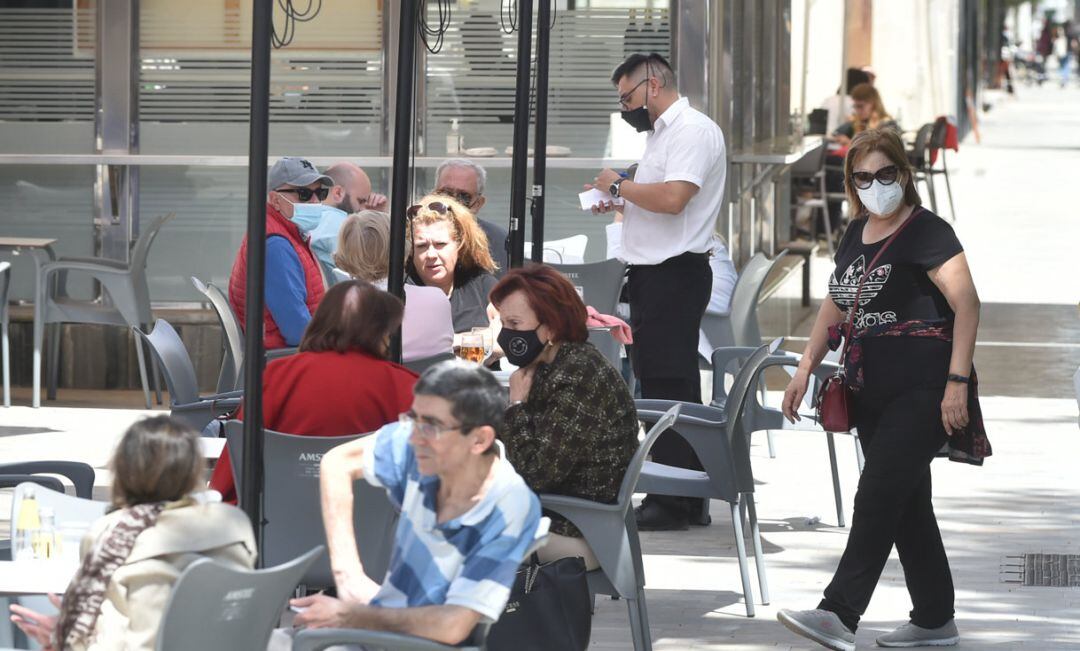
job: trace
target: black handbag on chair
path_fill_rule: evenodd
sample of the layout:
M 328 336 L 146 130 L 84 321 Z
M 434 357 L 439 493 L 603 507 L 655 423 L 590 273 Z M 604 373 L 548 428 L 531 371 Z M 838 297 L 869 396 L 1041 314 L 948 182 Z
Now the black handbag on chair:
M 487 641 L 488 651 L 584 651 L 588 646 L 591 633 L 592 604 L 589 593 L 584 560 L 579 557 L 567 557 L 541 565 L 535 555 L 518 570 L 508 603 L 501 617 L 491 628 Z

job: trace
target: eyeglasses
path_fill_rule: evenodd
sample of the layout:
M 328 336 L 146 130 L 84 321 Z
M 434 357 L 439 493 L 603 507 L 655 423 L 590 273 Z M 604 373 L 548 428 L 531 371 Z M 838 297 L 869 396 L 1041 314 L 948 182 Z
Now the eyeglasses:
M 861 189 L 868 189 L 872 184 L 875 179 L 883 185 L 889 185 L 897 181 L 899 173 L 898 168 L 894 165 L 890 165 L 873 172 L 857 171 L 852 173 L 851 177 L 856 188 Z
M 448 188 L 436 189 L 436 193 L 456 200 L 464 206 L 468 208 L 472 206 L 476 199 L 473 195 L 465 191 Z
M 406 212 L 407 218 L 411 219 L 416 217 L 420 210 L 425 209 L 425 208 L 441 215 L 453 212 L 452 207 L 441 202 L 433 201 L 424 206 L 420 204 L 416 204 L 408 208 Z
M 313 190 L 305 187 L 298 188 L 286 188 L 275 190 L 280 193 L 295 193 L 301 202 L 309 202 L 313 196 L 317 197 L 319 201 L 323 201 L 327 198 L 330 188 L 322 187 Z
M 631 90 L 624 94 L 619 96 L 619 102 L 621 107 L 625 109 L 628 107 L 628 103 L 633 93 L 642 85 L 649 81 L 648 76 L 632 88 Z
M 448 427 L 441 425 L 441 424 L 418 420 L 416 414 L 411 412 L 407 412 L 399 415 L 399 423 L 405 426 L 411 427 L 414 432 L 422 438 L 426 440 L 438 440 L 445 432 L 459 431 L 466 432 L 473 428 L 463 430 L 462 426 Z

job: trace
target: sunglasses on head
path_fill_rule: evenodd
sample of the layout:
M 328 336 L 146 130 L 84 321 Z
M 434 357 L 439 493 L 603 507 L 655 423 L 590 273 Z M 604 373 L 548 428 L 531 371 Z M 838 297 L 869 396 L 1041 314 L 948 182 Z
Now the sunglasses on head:
M 301 202 L 309 202 L 314 195 L 321 201 L 324 201 L 327 197 L 329 192 L 329 188 L 323 187 L 314 190 L 304 187 L 298 188 L 287 188 L 276 190 L 280 193 L 295 193 Z
M 428 209 L 440 215 L 443 215 L 453 211 L 451 206 L 437 201 L 429 202 L 426 206 L 420 204 L 416 204 L 409 207 L 406 212 L 406 216 L 410 219 L 415 218 L 421 209 Z
M 894 164 L 880 169 L 875 172 L 857 171 L 852 173 L 852 179 L 856 188 L 861 189 L 868 189 L 872 184 L 875 179 L 883 185 L 889 185 L 897 181 L 899 173 L 898 169 Z
M 469 208 L 476 201 L 476 197 L 466 191 L 449 188 L 437 189 L 436 194 L 442 195 L 456 200 L 464 206 Z

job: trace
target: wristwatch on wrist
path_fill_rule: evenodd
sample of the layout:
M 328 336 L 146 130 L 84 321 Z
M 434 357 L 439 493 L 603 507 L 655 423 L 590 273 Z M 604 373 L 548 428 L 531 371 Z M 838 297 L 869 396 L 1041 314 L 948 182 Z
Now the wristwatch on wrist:
M 952 382 L 956 382 L 966 384 L 970 383 L 970 377 L 957 374 L 949 374 L 946 381 Z
M 613 198 L 620 198 L 620 187 L 623 182 L 626 181 L 626 178 L 619 178 L 612 183 L 609 188 L 609 192 Z

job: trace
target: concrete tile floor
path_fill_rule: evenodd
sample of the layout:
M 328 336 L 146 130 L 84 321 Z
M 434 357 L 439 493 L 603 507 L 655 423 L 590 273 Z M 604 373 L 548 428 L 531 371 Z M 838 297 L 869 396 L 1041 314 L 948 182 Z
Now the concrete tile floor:
M 1077 238 L 1074 177 L 1080 166 L 1080 90 L 1019 88 L 1021 99 L 1002 102 L 982 118 L 983 145 L 969 139 L 950 161 L 958 218 L 955 227 L 965 246 L 984 306 L 976 359 L 982 380 L 983 406 L 996 454 L 981 469 L 942 461 L 935 463 L 935 504 L 952 564 L 963 650 L 1080 649 L 1080 589 L 1022 587 L 1002 581 L 1001 565 L 1006 556 L 1030 552 L 1080 553 L 1080 483 L 1075 470 L 1080 451 L 1071 377 L 1080 363 L 1080 287 L 1072 264 Z M 654 645 L 656 649 L 810 649 L 775 621 L 777 607 L 813 608 L 846 543 L 846 530 L 837 526 L 822 435 L 781 432 L 776 435 L 778 457 L 768 458 L 762 437 L 755 440 L 753 455 L 772 604 L 757 606 L 757 618 L 745 618 L 727 506 L 713 502 L 713 526 L 682 533 L 643 533 L 648 602 Z M 123 427 L 143 414 L 140 393 L 60 391 L 63 407 L 0 409 L 0 459 L 65 458 L 103 464 Z M 872 646 L 874 636 L 904 621 L 910 607 L 898 561 L 892 559 L 885 571 L 858 636 L 860 648 Z M 631 646 L 624 603 L 598 598 L 591 649 L 627 649 Z M 846 436 L 837 438 L 845 509 L 849 517 L 857 479 L 854 450 Z M 814 261 L 815 293 L 820 298 L 831 263 L 823 257 Z M 802 322 L 792 333 L 789 348 L 799 350 L 810 323 Z M 104 495 L 109 473 L 100 473 L 98 493 Z M 17 402 L 26 403 L 25 390 L 16 392 Z M 939 207 L 947 214 L 944 189 Z

